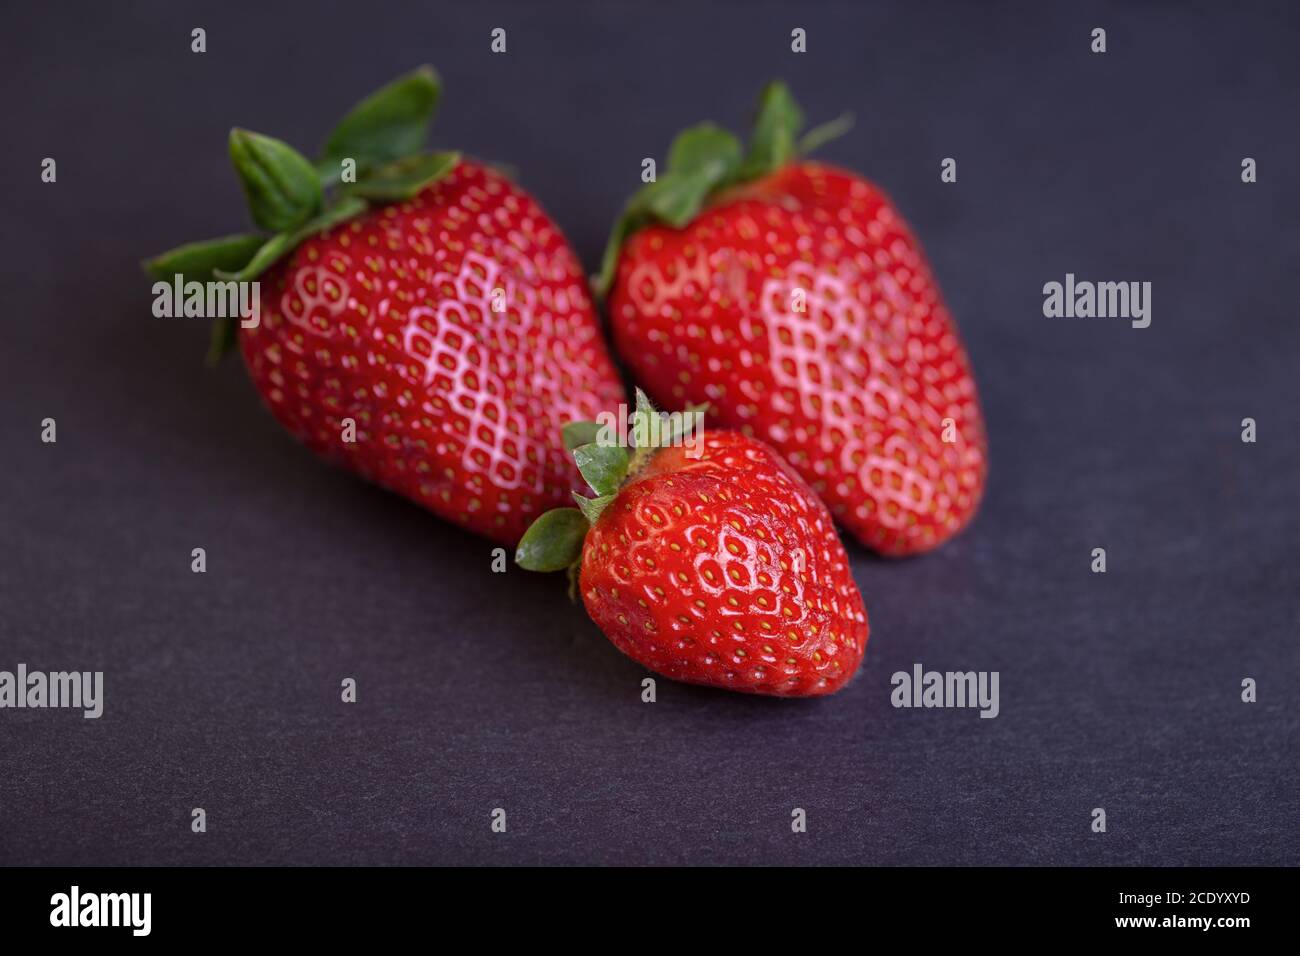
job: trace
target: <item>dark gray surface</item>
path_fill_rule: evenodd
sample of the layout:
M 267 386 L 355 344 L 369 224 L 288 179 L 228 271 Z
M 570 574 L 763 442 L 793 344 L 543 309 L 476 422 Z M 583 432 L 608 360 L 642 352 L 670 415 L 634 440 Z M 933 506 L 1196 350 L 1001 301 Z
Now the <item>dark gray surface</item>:
M 39 5 L 6 13 L 0 56 L 6 95 L 0 432 L 0 668 L 104 669 L 106 714 L 96 722 L 65 711 L 0 711 L 0 863 L 783 862 L 1083 864 L 1298 863 L 1296 739 L 1300 320 L 1296 316 L 1298 18 L 1283 5 L 1109 6 L 1051 13 L 1032 5 L 591 5 L 375 4 L 262 4 Z M 434 142 L 513 165 L 594 268 L 607 229 L 647 155 L 661 156 L 673 130 L 703 117 L 740 125 L 761 82 L 784 75 L 814 121 L 852 108 L 859 126 L 823 153 L 889 189 L 924 241 L 974 360 L 993 442 L 991 482 L 982 513 L 966 535 L 931 557 L 888 563 L 849 548 L 873 626 L 862 675 L 844 694 L 816 703 L 752 699 L 661 682 L 656 705 L 639 702 L 641 668 L 618 654 L 550 577 L 489 573 L 490 545 L 311 459 L 265 414 L 238 361 L 209 374 L 199 364 L 207 333 L 194 320 L 153 320 L 138 259 L 185 239 L 234 231 L 245 223 L 223 136 L 236 122 L 312 148 L 355 96 L 420 62 L 435 62 L 447 85 Z M 1001 716 L 891 709 L 889 675 L 917 660 L 932 668 L 1001 671 Z M 1070 271 L 1084 278 L 1153 281 L 1153 325 L 1044 319 L 1040 287 Z M 489 55 L 488 31 L 508 28 L 509 54 Z M 1108 28 L 1110 53 L 1088 53 L 1091 27 Z M 809 53 L 788 53 L 791 27 L 808 29 Z M 58 158 L 58 184 L 38 182 L 41 157 Z M 342 677 L 358 678 L 360 703 L 339 703 Z M 189 53 L 189 29 L 207 28 L 209 53 Z M 959 183 L 939 182 L 942 157 L 959 159 Z M 1259 183 L 1239 182 L 1241 157 L 1258 159 Z M 39 421 L 58 419 L 58 445 L 40 444 Z M 808 809 L 809 833 L 789 832 L 793 806 Z M 1108 549 L 1109 573 L 1089 573 L 1089 552 Z M 507 808 L 509 833 L 489 832 L 489 811 Z M 1259 420 L 1258 444 L 1238 440 L 1244 416 Z M 1238 700 L 1245 676 L 1259 680 L 1259 704 Z M 1091 834 L 1089 812 L 1105 807 L 1110 832 Z M 194 546 L 207 548 L 208 574 L 189 572 Z M 190 808 L 202 806 L 210 832 L 190 833 Z

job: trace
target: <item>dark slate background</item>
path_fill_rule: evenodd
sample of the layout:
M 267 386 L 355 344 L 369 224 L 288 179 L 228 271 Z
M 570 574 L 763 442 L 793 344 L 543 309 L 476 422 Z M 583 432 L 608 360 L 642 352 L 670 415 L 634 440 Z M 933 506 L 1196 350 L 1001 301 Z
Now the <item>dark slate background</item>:
M 106 713 L 96 722 L 67 711 L 0 711 L 0 862 L 12 864 L 570 863 L 1297 864 L 1297 594 L 1300 590 L 1297 106 L 1300 19 L 1284 5 L 1072 6 L 753 4 L 234 4 L 212 4 L 35 5 L 5 13 L 0 62 L 6 92 L 0 388 L 0 668 L 105 670 Z M 673 131 L 703 117 L 738 126 L 767 78 L 785 76 L 815 121 L 852 109 L 859 125 L 823 154 L 882 183 L 921 235 L 972 353 L 992 434 L 992 478 L 982 513 L 967 534 L 932 556 L 890 563 L 849 547 L 873 628 L 862 675 L 839 697 L 810 703 L 755 699 L 660 682 L 657 704 L 640 703 L 641 668 L 617 654 L 553 578 L 489 573 L 490 545 L 315 460 L 277 429 L 235 361 L 212 373 L 200 366 L 207 331 L 195 320 L 154 320 L 139 259 L 181 241 L 243 229 L 242 201 L 223 146 L 236 123 L 312 148 L 356 97 L 426 60 L 447 82 L 434 143 L 513 165 L 594 269 L 607 229 L 647 155 L 662 156 Z M 1001 716 L 891 708 L 889 676 L 915 663 L 1001 672 Z M 1070 270 L 1081 278 L 1153 282 L 1153 325 L 1044 319 L 1041 286 Z M 507 27 L 509 54 L 490 55 L 488 32 Z M 791 27 L 808 29 L 809 53 L 789 53 Z M 1090 54 L 1089 31 L 1106 26 L 1110 52 Z M 191 27 L 207 28 L 209 53 L 189 53 Z M 358 679 L 360 703 L 339 702 L 342 677 Z M 1108 549 L 1109 573 L 1089 573 L 1091 548 Z M 1241 157 L 1258 159 L 1259 183 L 1240 183 Z M 39 183 L 42 157 L 58 159 L 57 185 Z M 210 832 L 190 833 L 190 808 L 206 808 Z M 510 832 L 491 834 L 489 811 L 506 807 Z M 958 184 L 939 182 L 944 156 L 958 158 Z M 1238 440 L 1244 416 L 1259 420 L 1258 444 Z M 792 807 L 808 810 L 809 833 L 790 833 Z M 38 440 L 45 416 L 58 419 L 57 446 Z M 1107 809 L 1109 833 L 1090 833 L 1090 810 Z M 208 574 L 189 571 L 194 546 L 207 548 Z M 1245 676 L 1259 681 L 1259 703 L 1239 701 Z

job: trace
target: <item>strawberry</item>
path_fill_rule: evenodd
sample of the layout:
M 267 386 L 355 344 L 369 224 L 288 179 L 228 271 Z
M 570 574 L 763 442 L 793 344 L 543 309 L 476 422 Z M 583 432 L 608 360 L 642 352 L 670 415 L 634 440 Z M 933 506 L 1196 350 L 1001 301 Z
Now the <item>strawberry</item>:
M 803 116 L 785 86 L 775 82 L 765 89 L 748 152 L 732 135 L 708 123 L 686 130 L 672 143 L 667 170 L 633 197 L 611 236 L 601 279 L 616 348 L 638 381 L 667 408 L 708 401 L 721 424 L 763 439 L 777 449 L 824 500 L 837 520 L 866 546 L 888 556 L 929 550 L 956 534 L 972 519 L 982 495 L 988 466 L 985 429 L 969 361 L 920 245 L 889 199 L 877 187 L 857 175 L 801 159 L 810 148 L 841 131 L 842 121 L 814 130 L 796 144 Z
M 360 103 L 340 122 L 315 165 L 278 140 L 235 129 L 230 151 L 261 233 L 187 245 L 150 261 L 148 271 L 160 280 L 261 282 L 259 321 L 240 321 L 237 342 L 257 390 L 280 423 L 314 452 L 418 503 L 441 517 L 510 546 L 517 542 L 531 520 L 582 487 L 581 477 L 558 438 L 564 422 L 592 417 L 620 402 L 623 390 L 606 351 L 581 267 L 557 226 L 528 194 L 495 170 L 452 153 L 420 153 L 441 89 L 431 68 L 407 75 Z M 233 345 L 234 320 L 216 325 L 214 355 Z
M 792 697 L 828 695 L 844 687 L 858 669 L 868 638 L 867 614 L 829 512 L 801 478 L 765 443 L 731 430 L 701 432 L 693 447 L 683 448 L 671 431 L 656 446 L 643 440 L 654 412 L 644 393 L 638 390 L 634 426 L 638 445 L 631 456 L 606 429 L 578 422 L 567 430 L 576 461 L 597 498 L 575 495 L 579 508 L 559 508 L 542 515 L 521 540 L 515 559 L 523 568 L 537 571 L 578 570 L 578 586 L 589 615 L 618 649 L 651 670 L 676 680 L 758 694 Z

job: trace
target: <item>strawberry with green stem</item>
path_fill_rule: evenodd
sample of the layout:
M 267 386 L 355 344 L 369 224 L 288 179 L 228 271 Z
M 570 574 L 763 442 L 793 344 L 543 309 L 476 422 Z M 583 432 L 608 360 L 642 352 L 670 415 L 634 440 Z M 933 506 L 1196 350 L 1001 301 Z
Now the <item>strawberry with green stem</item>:
M 520 541 L 515 560 L 533 571 L 569 571 L 590 616 L 617 648 L 651 670 L 676 680 L 758 694 L 793 697 L 826 695 L 845 687 L 860 666 L 868 636 L 868 616 L 828 510 L 805 483 L 768 445 L 733 431 L 705 431 L 701 442 L 683 444 L 677 434 L 665 434 L 660 447 L 638 446 L 630 454 L 590 421 L 568 426 L 565 438 L 594 497 L 574 494 L 578 507 L 557 508 L 541 515 Z M 653 407 L 639 389 L 632 432 L 650 436 Z
M 511 546 L 533 519 L 583 485 L 558 436 L 564 421 L 592 418 L 622 401 L 622 387 L 607 354 L 580 264 L 561 232 L 534 199 L 498 171 L 453 152 L 425 152 L 423 145 L 442 90 L 435 72 L 426 66 L 398 79 L 355 106 L 335 127 L 315 163 L 275 138 L 237 129 L 230 136 L 230 154 L 259 231 L 181 246 L 146 263 L 146 270 L 161 281 L 260 281 L 262 308 L 255 325 L 228 318 L 215 322 L 211 358 L 217 358 L 237 342 L 256 388 L 276 418 L 314 452 L 415 501 L 447 520 Z
M 988 457 L 984 423 L 970 362 L 918 241 L 884 192 L 860 176 L 805 159 L 807 153 L 846 127 L 840 120 L 799 137 L 803 115 L 783 83 L 765 88 L 748 150 L 730 133 L 708 122 L 687 129 L 672 142 L 666 169 L 632 198 L 612 232 L 597 289 L 606 296 L 614 345 L 635 377 L 666 408 L 707 401 L 722 425 L 762 439 L 778 450 L 824 500 L 836 519 L 863 544 L 887 556 L 909 555 L 935 548 L 970 523 L 984 491 Z

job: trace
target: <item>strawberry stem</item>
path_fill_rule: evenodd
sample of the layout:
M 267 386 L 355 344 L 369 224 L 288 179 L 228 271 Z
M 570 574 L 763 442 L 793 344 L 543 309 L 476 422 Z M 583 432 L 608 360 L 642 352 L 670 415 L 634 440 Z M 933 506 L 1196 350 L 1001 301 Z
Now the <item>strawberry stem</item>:
M 853 125 L 848 114 L 811 130 L 801 140 L 797 137 L 804 124 L 804 115 L 785 84 L 775 79 L 762 90 L 748 148 L 743 155 L 738 138 L 709 122 L 688 128 L 673 139 L 665 171 L 631 197 L 613 228 L 602 257 L 601 272 L 591 280 L 598 295 L 604 299 L 612 287 L 622 246 L 637 231 L 656 222 L 680 229 L 692 222 L 714 197 L 729 187 L 766 176 L 844 133 Z
M 441 97 L 441 82 L 432 67 L 422 66 L 383 87 L 354 106 L 334 128 L 315 164 L 279 139 L 240 129 L 231 130 L 229 145 L 230 154 L 259 232 L 180 246 L 145 263 L 146 272 L 158 279 L 207 282 L 216 279 L 245 282 L 256 278 L 310 237 L 365 213 L 373 205 L 405 201 L 452 171 L 460 161 L 459 153 L 425 153 L 423 145 Z M 231 321 L 218 319 L 212 336 L 208 362 L 217 360 L 236 342 Z

